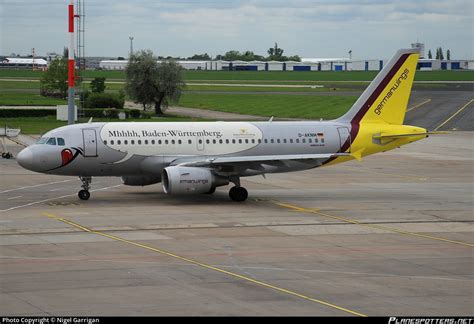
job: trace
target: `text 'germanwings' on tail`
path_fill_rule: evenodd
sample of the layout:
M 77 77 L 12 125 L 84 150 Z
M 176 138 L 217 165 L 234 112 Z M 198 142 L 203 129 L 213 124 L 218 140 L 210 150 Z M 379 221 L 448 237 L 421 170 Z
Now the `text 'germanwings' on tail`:
M 403 122 L 413 82 L 419 55 L 418 49 L 400 49 L 393 57 L 367 88 L 346 114 L 342 116 L 339 120 L 353 124 L 358 124 L 361 122 L 382 122 L 394 125 L 401 125 Z

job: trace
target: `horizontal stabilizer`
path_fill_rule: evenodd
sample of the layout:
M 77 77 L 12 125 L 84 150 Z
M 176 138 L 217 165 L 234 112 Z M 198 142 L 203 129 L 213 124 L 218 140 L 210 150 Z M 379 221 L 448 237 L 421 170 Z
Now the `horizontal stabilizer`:
M 411 137 L 416 137 L 423 136 L 427 137 L 430 135 L 434 135 L 445 134 L 448 132 L 442 132 L 434 131 L 432 132 L 411 133 L 402 133 L 398 134 L 390 133 L 384 133 L 376 134 L 372 137 L 377 140 L 380 140 L 381 144 L 383 144 L 387 142 L 399 139 Z
M 386 133 L 388 134 L 383 133 L 377 134 L 373 136 L 376 139 L 394 139 L 406 137 L 421 136 L 427 135 L 425 136 L 432 135 L 447 134 L 447 132 L 443 132 L 433 131 L 433 132 L 413 133 L 396 134 L 390 133 Z

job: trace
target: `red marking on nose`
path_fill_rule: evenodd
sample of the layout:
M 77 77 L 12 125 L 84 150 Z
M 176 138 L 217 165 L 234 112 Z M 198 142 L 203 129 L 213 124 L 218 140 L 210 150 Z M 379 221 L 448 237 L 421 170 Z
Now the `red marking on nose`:
M 68 149 L 65 149 L 61 151 L 62 165 L 63 166 L 67 164 L 73 159 L 73 155 L 72 151 Z

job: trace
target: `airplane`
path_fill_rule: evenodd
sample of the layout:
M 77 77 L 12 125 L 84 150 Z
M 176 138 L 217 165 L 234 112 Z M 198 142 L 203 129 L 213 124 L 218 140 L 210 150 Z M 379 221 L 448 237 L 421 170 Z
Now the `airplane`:
M 391 59 L 347 112 L 338 119 L 326 121 L 277 121 L 245 122 L 93 122 L 65 126 L 49 131 L 34 144 L 22 150 L 17 157 L 18 163 L 24 168 L 41 173 L 79 177 L 82 182 L 82 189 L 77 193 L 81 200 L 89 200 L 92 177 L 119 176 L 126 186 L 145 186 L 162 182 L 164 193 L 169 195 L 192 194 L 211 194 L 219 187 L 234 183 L 228 194 L 231 200 L 241 202 L 247 200 L 248 192 L 240 183 L 241 177 L 305 170 L 345 162 L 381 152 L 385 152 L 427 137 L 430 133 L 423 128 L 403 124 L 419 56 L 418 49 L 400 49 Z

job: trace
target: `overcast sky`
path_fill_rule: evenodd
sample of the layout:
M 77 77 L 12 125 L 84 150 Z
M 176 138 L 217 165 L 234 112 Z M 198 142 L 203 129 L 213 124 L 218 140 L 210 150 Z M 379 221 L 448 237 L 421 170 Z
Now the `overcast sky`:
M 399 48 L 410 47 L 411 42 L 425 42 L 426 51 L 442 46 L 444 50 L 450 49 L 453 58 L 474 58 L 474 16 L 472 0 L 393 0 L 360 0 L 356 1 L 340 0 L 141 0 L 132 1 L 118 0 L 110 1 L 84 0 L 86 11 L 86 56 L 127 56 L 129 49 L 129 34 L 134 36 L 134 49 L 152 49 L 156 55 L 185 57 L 204 52 L 214 56 L 232 49 L 241 51 L 250 50 L 257 54 L 267 55 L 267 51 L 276 41 L 285 51 L 285 55 L 297 54 L 303 57 L 347 57 L 350 49 L 354 58 L 388 58 Z M 0 0 L 0 54 L 7 55 L 12 53 L 29 54 L 34 46 L 38 55 L 44 55 L 48 52 L 60 52 L 68 44 L 67 27 L 67 0 Z

